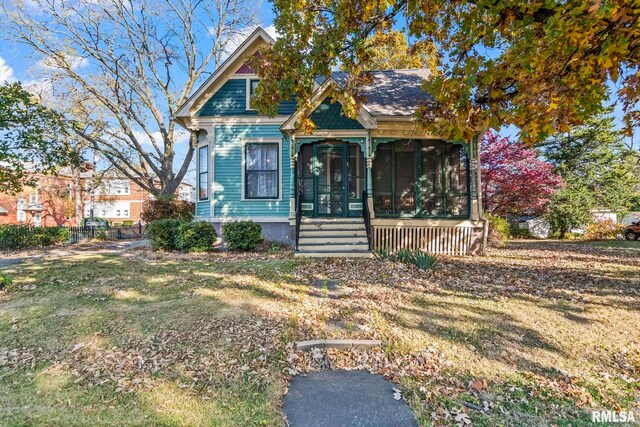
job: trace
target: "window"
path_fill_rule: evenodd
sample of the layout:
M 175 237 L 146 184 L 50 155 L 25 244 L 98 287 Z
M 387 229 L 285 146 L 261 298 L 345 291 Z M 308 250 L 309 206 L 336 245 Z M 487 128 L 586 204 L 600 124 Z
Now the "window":
M 247 90 L 246 105 L 246 109 L 249 110 L 253 110 L 250 105 L 250 100 L 255 92 L 255 88 L 256 89 L 259 82 L 259 80 L 255 80 L 249 79 L 247 81 Z
M 380 216 L 465 217 L 469 215 L 469 198 L 468 161 L 462 145 L 435 141 L 413 141 L 404 140 L 378 146 L 373 165 L 373 196 L 375 213 Z
M 123 212 L 124 212 L 124 215 L 123 216 L 128 218 L 129 216 L 129 211 L 125 209 Z
M 120 217 L 121 216 L 121 212 L 118 208 L 118 210 L 116 210 L 116 217 Z
M 198 165 L 198 200 L 204 200 L 208 199 L 208 158 L 209 146 L 203 146 L 199 148 Z
M 247 143 L 245 146 L 245 180 L 244 197 L 247 199 L 275 199 L 279 198 L 279 143 Z

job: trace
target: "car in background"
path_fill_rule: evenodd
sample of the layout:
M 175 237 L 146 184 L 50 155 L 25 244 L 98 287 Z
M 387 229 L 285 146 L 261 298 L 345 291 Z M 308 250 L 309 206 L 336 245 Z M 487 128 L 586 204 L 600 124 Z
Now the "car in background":
M 626 240 L 638 240 L 640 237 L 640 221 L 638 222 L 633 222 L 627 226 L 625 227 L 624 234 Z

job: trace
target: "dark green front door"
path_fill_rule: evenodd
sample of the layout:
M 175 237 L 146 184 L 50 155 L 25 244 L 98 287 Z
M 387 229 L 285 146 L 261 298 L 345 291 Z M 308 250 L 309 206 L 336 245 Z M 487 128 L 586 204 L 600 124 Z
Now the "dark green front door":
M 316 196 L 317 216 L 346 216 L 347 210 L 346 202 L 347 200 L 347 180 L 346 145 L 317 146 L 317 165 Z
M 364 158 L 358 145 L 337 141 L 333 143 L 324 143 L 302 146 L 300 153 L 298 167 L 298 189 L 303 192 L 302 205 L 303 216 L 315 217 L 357 217 L 362 215 L 362 192 L 365 188 L 364 175 Z

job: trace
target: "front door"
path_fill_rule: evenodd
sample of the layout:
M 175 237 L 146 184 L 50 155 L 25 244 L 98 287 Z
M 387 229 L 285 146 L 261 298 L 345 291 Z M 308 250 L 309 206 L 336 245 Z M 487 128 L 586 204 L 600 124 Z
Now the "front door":
M 347 198 L 346 192 L 347 188 L 347 184 L 346 145 L 332 145 L 328 146 L 317 146 L 318 169 L 317 170 L 316 193 L 317 216 L 346 216 L 347 210 L 346 202 Z
M 356 144 L 350 144 L 337 141 L 332 143 L 315 144 L 303 145 L 300 151 L 298 170 L 298 188 L 303 194 L 301 207 L 304 216 L 319 217 L 357 217 L 362 215 L 362 192 L 365 188 L 364 175 L 364 160 L 360 147 Z

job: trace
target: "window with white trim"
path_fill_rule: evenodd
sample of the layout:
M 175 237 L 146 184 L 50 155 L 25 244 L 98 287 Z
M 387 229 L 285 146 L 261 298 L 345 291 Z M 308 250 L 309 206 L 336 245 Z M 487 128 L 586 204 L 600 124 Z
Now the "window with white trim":
M 208 151 L 209 147 L 206 145 L 199 148 L 198 165 L 198 200 L 208 200 Z
M 244 199 L 279 199 L 279 143 L 247 143 L 245 146 L 245 154 Z
M 259 80 L 255 79 L 247 79 L 247 84 L 246 105 L 246 109 L 249 110 L 253 110 L 253 109 L 250 104 L 250 101 L 256 89 L 259 82 Z

